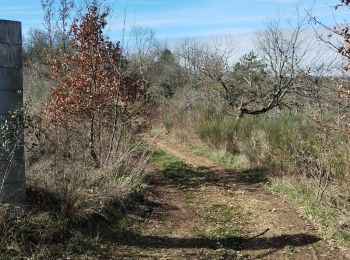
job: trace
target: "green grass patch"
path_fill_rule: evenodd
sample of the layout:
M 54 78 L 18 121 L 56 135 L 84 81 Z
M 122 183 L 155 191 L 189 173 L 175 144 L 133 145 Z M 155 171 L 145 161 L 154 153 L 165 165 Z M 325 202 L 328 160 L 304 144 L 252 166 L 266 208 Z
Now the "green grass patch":
M 216 162 L 223 167 L 227 169 L 235 171 L 243 177 L 247 182 L 252 183 L 268 183 L 269 181 L 266 170 L 258 168 L 250 168 L 247 161 L 245 161 L 243 156 L 235 155 L 231 153 L 221 150 L 210 149 L 210 148 L 203 145 L 189 144 L 185 146 L 191 150 L 194 154 L 206 157 Z M 176 142 L 176 140 L 172 140 L 172 142 Z
M 152 149 L 151 150 L 151 161 L 156 165 L 162 168 L 166 168 L 174 164 L 181 165 L 182 163 L 185 167 L 185 164 L 180 160 L 177 157 L 167 154 L 164 152 L 160 150 L 154 148 Z
M 216 240 L 223 244 L 227 241 L 236 237 L 240 235 L 239 229 L 235 227 L 236 225 L 234 222 L 235 218 L 234 214 L 226 205 L 222 204 L 216 204 L 212 205 L 208 205 L 206 208 L 206 214 L 202 217 L 196 230 L 193 231 L 194 236 L 205 238 L 203 237 L 209 238 L 213 240 Z
M 341 214 L 341 212 L 335 208 L 333 208 L 323 201 L 318 201 L 316 198 L 315 193 L 310 191 L 308 193 L 300 188 L 302 184 L 293 183 L 281 180 L 273 180 L 269 186 L 270 190 L 274 192 L 286 196 L 289 202 L 290 202 L 296 206 L 302 208 L 304 213 L 309 217 L 315 220 L 319 224 L 326 235 L 332 238 L 337 240 L 346 246 L 350 246 L 350 232 L 347 230 L 343 230 L 338 226 L 337 221 L 338 218 Z
M 233 218 L 233 215 L 231 211 L 225 211 L 218 214 L 218 220 L 222 223 L 226 223 L 230 222 Z
M 219 184 L 221 180 L 217 174 L 208 169 L 204 167 L 195 169 L 185 163 L 176 157 L 155 149 L 152 153 L 151 161 L 156 165 L 162 169 L 165 175 L 169 178 L 175 183 L 179 185 L 184 190 L 196 188 L 209 185 L 215 185 Z
M 242 166 L 238 161 L 236 156 L 231 153 L 227 152 L 224 150 L 219 150 L 210 148 L 203 145 L 193 144 L 189 144 L 187 145 L 186 145 L 193 153 L 200 156 L 204 156 L 218 163 L 228 169 L 236 170 L 240 170 Z

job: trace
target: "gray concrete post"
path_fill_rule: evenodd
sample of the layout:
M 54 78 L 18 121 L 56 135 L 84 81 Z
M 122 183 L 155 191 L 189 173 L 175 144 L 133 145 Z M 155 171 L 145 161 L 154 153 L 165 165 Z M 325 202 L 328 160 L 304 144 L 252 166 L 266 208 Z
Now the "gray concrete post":
M 23 106 L 23 82 L 22 59 L 22 42 L 21 23 L 13 21 L 0 20 L 0 116 L 4 117 L 8 117 L 10 113 Z M 16 150 L 10 164 L 8 158 L 8 151 L 4 151 L 0 145 L 0 189 L 0 201 L 5 202 L 16 202 L 25 200 L 26 189 L 25 182 L 25 173 L 24 150 L 23 141 L 21 144 Z

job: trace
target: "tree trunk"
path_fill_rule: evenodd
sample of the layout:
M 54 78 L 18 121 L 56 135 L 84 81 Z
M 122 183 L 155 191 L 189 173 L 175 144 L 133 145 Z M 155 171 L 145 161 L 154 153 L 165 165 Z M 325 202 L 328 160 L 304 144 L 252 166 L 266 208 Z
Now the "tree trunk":
M 95 146 L 95 116 L 93 115 L 90 120 L 90 144 L 89 142 L 90 150 L 90 154 L 94 162 L 96 168 L 100 167 L 100 162 L 96 153 Z

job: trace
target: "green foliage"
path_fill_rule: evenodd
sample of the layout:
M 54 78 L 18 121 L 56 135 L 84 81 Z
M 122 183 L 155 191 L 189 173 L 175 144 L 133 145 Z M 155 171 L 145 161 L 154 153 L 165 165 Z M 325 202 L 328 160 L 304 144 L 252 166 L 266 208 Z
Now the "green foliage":
M 267 66 L 254 52 L 250 52 L 250 53 L 244 55 L 240 58 L 239 62 L 235 64 L 234 69 L 233 67 L 232 79 L 235 83 L 239 85 L 243 85 L 247 84 L 247 79 L 254 84 L 258 84 L 262 82 L 260 81 L 266 81 L 268 77 L 268 73 Z
M 23 133 L 23 111 L 22 109 L 18 109 L 13 112 L 12 112 L 7 116 L 1 116 L 0 119 L 0 141 L 1 149 L 7 151 L 5 152 L 10 152 L 10 150 L 16 143 L 20 137 Z
M 184 72 L 175 56 L 169 49 L 165 48 L 161 53 L 158 59 L 152 66 L 150 69 L 152 71 L 148 74 L 153 74 L 153 78 L 151 80 L 161 87 L 160 92 L 165 98 L 172 98 L 177 90 L 185 85 L 185 81 Z
M 169 116 L 168 116 L 163 120 L 163 124 L 167 131 L 169 131 L 173 128 L 174 124 L 173 119 Z
M 197 124 L 195 129 L 197 134 L 202 140 L 214 145 L 214 147 L 219 148 L 224 145 L 229 151 L 234 152 L 236 148 L 234 145 L 235 139 L 235 118 L 228 116 L 224 115 L 213 106 L 209 106 L 207 107 L 200 107 L 198 110 L 199 115 Z
M 162 92 L 162 93 L 165 98 L 169 98 L 174 97 L 172 96 L 176 93 L 175 92 L 172 86 L 167 82 L 162 82 L 161 85 L 163 91 Z
M 6 116 L 0 116 L 0 154 L 1 158 L 0 165 L 0 193 L 2 189 L 4 182 L 8 176 L 10 170 L 13 164 L 13 161 L 20 146 L 23 145 L 23 132 L 24 128 L 23 123 L 23 109 L 21 108 L 10 113 Z
M 243 119 L 237 134 L 241 139 L 243 150 L 250 159 L 252 163 L 258 166 L 277 167 L 296 173 L 301 172 L 311 177 L 315 177 L 317 171 L 322 170 L 321 167 L 330 172 L 333 178 L 340 180 L 350 171 L 350 163 L 348 159 L 350 154 L 349 145 L 350 141 L 345 133 L 322 128 L 316 123 L 306 117 L 287 114 L 282 114 L 281 116 L 271 119 Z
M 325 166 L 328 165 L 333 177 L 341 179 L 346 173 L 350 171 L 350 162 L 346 159 L 350 152 L 349 145 L 350 141 L 346 133 L 334 131 L 329 132 L 305 116 L 284 113 L 274 118 L 246 116 L 238 121 L 234 118 L 208 108 L 199 110 L 200 115 L 195 123 L 196 132 L 200 139 L 212 145 L 216 148 L 224 148 L 228 151 L 235 153 L 242 152 L 248 157 L 253 166 L 267 168 L 272 168 L 276 167 L 298 172 L 303 170 L 303 168 L 317 167 L 317 161 L 321 156 Z M 220 158 L 213 158 L 217 161 Z

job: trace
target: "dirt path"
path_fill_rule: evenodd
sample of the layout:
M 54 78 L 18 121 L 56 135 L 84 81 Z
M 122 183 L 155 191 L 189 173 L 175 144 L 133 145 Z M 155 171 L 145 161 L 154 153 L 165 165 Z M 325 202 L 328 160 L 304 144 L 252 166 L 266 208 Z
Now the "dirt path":
M 171 163 L 161 170 L 153 170 L 150 179 L 151 186 L 147 199 L 151 211 L 138 235 L 131 238 L 123 250 L 130 252 L 123 258 L 152 259 L 350 259 L 337 247 L 322 239 L 315 227 L 292 207 L 279 197 L 266 190 L 258 184 L 247 183 L 240 175 L 224 169 L 215 163 L 201 156 L 197 156 L 185 149 L 166 142 L 153 140 L 154 145 L 169 154 L 173 155 L 186 162 L 189 166 L 176 162 Z

